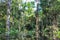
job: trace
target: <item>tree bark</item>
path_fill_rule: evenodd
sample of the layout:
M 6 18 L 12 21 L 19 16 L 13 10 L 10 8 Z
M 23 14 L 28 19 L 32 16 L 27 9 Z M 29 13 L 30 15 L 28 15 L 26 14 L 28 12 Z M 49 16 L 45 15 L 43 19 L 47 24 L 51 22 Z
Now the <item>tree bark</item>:
M 7 15 L 6 26 L 6 40 L 9 40 L 9 36 L 10 28 L 10 10 L 11 0 L 7 0 Z
M 36 19 L 36 40 L 39 40 L 39 27 L 38 23 L 39 21 L 37 16 Z
M 37 10 L 35 16 L 36 14 L 36 40 L 39 40 L 39 19 L 38 8 L 38 2 L 37 5 Z

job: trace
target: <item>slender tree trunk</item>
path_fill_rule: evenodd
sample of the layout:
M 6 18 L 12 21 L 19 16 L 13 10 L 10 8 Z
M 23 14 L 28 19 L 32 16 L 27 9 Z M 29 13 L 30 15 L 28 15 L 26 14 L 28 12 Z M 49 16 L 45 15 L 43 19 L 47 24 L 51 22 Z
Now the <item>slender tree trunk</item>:
M 40 18 L 36 17 L 36 40 L 39 40 L 39 25 L 38 24 L 39 20 L 38 19 Z
M 9 36 L 10 26 L 10 6 L 11 0 L 7 0 L 7 15 L 6 26 L 6 40 L 9 40 Z
M 36 14 L 36 40 L 39 40 L 39 19 L 38 8 L 38 2 L 37 5 L 37 10 L 35 16 Z

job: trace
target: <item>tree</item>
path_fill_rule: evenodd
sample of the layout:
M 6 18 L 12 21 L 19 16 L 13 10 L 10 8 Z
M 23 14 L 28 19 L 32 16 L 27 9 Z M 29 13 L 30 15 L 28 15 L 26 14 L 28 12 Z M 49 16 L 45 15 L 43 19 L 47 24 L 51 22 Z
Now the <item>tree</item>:
M 6 27 L 6 32 L 7 30 L 6 34 L 6 38 L 7 36 L 6 40 L 11 40 L 9 39 L 10 27 L 10 17 L 11 11 L 10 13 L 11 7 L 11 0 L 7 0 L 7 16 Z

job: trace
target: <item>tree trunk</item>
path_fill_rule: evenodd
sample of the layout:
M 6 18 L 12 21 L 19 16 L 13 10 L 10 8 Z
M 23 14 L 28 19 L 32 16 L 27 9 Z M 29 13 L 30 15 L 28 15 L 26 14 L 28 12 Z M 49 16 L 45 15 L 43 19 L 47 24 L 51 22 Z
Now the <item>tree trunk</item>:
M 36 40 L 39 40 L 39 24 L 38 26 L 39 19 L 40 18 L 36 17 Z
M 9 40 L 9 36 L 10 28 L 10 6 L 11 0 L 7 0 L 7 15 L 6 26 L 6 40 Z
M 36 14 L 36 40 L 39 40 L 39 19 L 38 8 L 38 2 L 37 5 L 37 10 L 35 16 Z

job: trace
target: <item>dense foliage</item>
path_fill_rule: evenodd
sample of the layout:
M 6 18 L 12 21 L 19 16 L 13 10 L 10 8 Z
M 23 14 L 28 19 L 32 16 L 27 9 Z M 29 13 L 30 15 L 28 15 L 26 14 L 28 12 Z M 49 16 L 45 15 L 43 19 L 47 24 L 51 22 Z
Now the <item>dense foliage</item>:
M 10 17 L 9 22 L 10 22 L 9 26 L 10 24 L 9 30 L 10 28 L 9 34 L 9 39 L 12 40 L 36 40 L 36 25 L 38 25 L 39 31 L 38 29 L 39 35 L 39 40 L 54 40 L 52 39 L 56 40 L 60 40 L 60 0 L 40 0 L 40 3 L 38 5 L 38 13 L 37 11 L 36 2 L 35 1 L 27 2 L 22 2 L 25 0 L 21 1 L 23 0 L 11 0 L 10 13 Z M 6 25 L 7 20 L 8 20 L 7 18 L 8 14 L 7 16 L 7 11 L 8 7 L 7 9 L 8 4 L 7 6 L 8 1 L 6 0 L 7 1 L 3 0 L 4 1 L 0 0 L 0 40 L 6 40 L 8 37 L 6 39 L 6 31 L 8 31 Z M 38 22 L 36 22 L 37 20 L 38 18 Z

